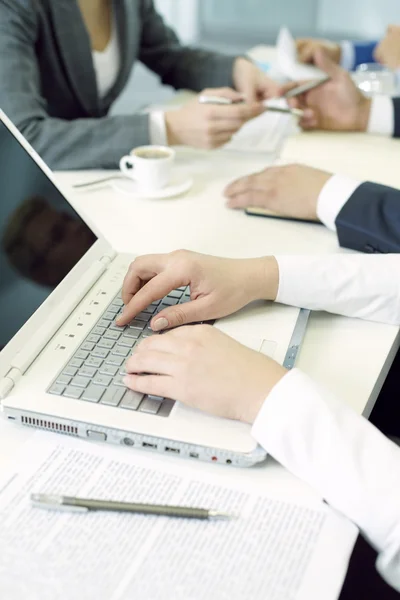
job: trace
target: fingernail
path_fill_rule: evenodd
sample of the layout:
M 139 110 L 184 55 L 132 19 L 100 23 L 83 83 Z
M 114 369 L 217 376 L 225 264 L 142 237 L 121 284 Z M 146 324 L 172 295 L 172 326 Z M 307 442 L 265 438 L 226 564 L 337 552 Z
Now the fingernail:
M 122 382 L 123 380 L 124 385 L 128 386 L 130 382 L 130 376 L 126 375 L 125 377 L 124 375 Z
M 163 317 L 158 319 L 157 319 L 152 326 L 153 331 L 159 331 L 168 327 L 169 323 L 167 319 Z

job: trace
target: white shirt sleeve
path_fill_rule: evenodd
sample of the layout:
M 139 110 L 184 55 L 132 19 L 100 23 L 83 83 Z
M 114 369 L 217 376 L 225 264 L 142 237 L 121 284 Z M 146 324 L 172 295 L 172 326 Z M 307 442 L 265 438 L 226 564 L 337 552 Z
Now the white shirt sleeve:
M 329 504 L 355 523 L 379 553 L 377 568 L 385 580 L 400 592 L 400 449 L 386 438 L 366 420 L 358 415 L 300 371 L 295 369 L 283 377 L 266 399 L 252 428 L 252 435 L 264 449 L 290 471 L 313 487 Z
M 378 134 L 390 137 L 394 135 L 394 105 L 392 100 L 389 96 L 377 95 L 372 98 L 371 108 L 367 130 L 368 134 Z
M 376 254 L 372 255 L 358 254 L 334 254 L 332 255 L 288 256 L 276 256 L 279 269 L 279 285 L 276 301 L 285 304 L 315 310 L 322 310 L 351 317 L 356 317 L 384 323 L 400 325 L 400 254 Z
M 333 175 L 326 183 L 320 193 L 317 203 L 317 215 L 319 220 L 328 228 L 333 231 L 336 231 L 336 227 L 335 222 L 338 215 L 342 208 L 350 198 L 355 191 L 362 183 L 358 180 L 339 175 Z
M 342 41 L 340 45 L 341 47 L 341 61 L 340 63 L 342 67 L 348 71 L 353 71 L 355 64 L 355 51 L 354 44 L 350 41 Z
M 164 113 L 163 111 L 152 111 L 149 117 L 150 137 L 150 141 L 152 145 L 164 146 L 168 145 L 167 134 Z

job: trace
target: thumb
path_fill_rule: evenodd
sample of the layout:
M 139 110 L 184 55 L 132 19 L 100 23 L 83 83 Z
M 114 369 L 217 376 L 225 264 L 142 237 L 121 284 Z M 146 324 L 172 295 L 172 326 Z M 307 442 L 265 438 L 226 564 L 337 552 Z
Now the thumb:
M 181 326 L 186 324 L 198 322 L 209 319 L 210 318 L 209 301 L 210 300 L 205 297 L 196 300 L 187 302 L 166 308 L 153 317 L 150 324 L 153 331 L 160 331 Z
M 341 67 L 331 60 L 324 50 L 320 48 L 317 48 L 314 55 L 314 61 L 315 65 L 323 71 L 329 76 L 333 79 L 337 77 L 342 71 Z

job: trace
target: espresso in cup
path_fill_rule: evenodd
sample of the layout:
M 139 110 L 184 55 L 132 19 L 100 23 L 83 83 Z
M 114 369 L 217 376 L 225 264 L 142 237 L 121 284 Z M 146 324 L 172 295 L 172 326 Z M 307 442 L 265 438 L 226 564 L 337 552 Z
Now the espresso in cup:
M 163 146 L 154 146 L 150 145 L 136 148 L 131 151 L 129 155 L 122 157 L 120 161 L 120 168 L 124 175 L 137 182 L 139 186 L 145 192 L 154 192 L 162 189 L 168 185 L 175 156 L 175 151 L 169 147 Z

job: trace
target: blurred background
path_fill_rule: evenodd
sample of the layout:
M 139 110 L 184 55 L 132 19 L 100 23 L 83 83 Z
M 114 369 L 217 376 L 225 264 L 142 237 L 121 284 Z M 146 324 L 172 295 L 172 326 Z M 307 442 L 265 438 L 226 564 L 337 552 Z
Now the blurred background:
M 295 36 L 311 36 L 326 37 L 333 40 L 351 39 L 356 40 L 380 38 L 390 22 L 400 24 L 400 0 L 155 0 L 155 4 L 168 23 L 172 25 L 183 42 L 190 44 L 200 44 L 206 47 L 236 53 L 244 52 L 251 47 L 260 44 L 274 44 L 279 28 L 283 25 L 287 25 Z M 140 65 L 135 68 L 131 82 L 114 107 L 113 112 L 131 112 L 150 103 L 161 103 L 171 97 L 172 91 L 160 85 L 156 77 Z M 135 95 L 131 92 L 133 84 L 135 88 Z

